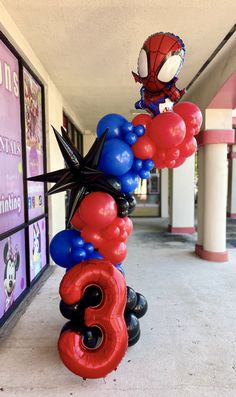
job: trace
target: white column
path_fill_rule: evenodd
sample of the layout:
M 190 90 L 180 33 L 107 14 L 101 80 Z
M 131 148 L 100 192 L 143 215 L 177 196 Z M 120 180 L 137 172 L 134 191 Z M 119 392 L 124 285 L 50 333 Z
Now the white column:
M 203 242 L 204 224 L 203 226 L 204 214 L 204 163 L 204 148 L 201 146 L 199 146 L 198 151 L 198 188 L 197 209 L 197 245 L 202 246 Z
M 192 156 L 187 159 L 183 165 L 175 169 L 171 170 L 172 174 L 171 204 L 170 223 L 169 227 L 169 231 L 173 233 L 195 233 L 194 220 L 194 184 L 195 162 L 195 156 Z
M 169 190 L 169 170 L 167 169 L 162 169 L 161 172 L 161 217 L 166 218 L 169 216 L 169 204 L 168 200 Z
M 227 213 L 229 218 L 231 218 L 236 219 L 236 145 L 232 145 L 232 151 L 229 155 L 229 168 L 228 189 L 228 204 Z
M 226 252 L 226 210 L 227 188 L 227 144 L 210 144 L 205 146 L 205 174 L 204 197 L 204 235 L 203 246 L 204 250 L 212 252 Z
M 227 188 L 228 172 L 227 163 L 227 143 L 231 143 L 233 138 L 232 123 L 232 110 L 228 109 L 206 109 L 205 116 L 205 126 L 206 130 L 202 132 L 201 141 L 202 144 L 203 160 L 201 172 L 205 172 L 202 179 L 203 187 L 200 196 L 200 207 L 201 215 L 199 218 L 199 231 L 198 244 L 196 247 L 196 253 L 204 259 L 211 261 L 223 262 L 228 260 L 228 255 L 226 249 L 226 220 Z

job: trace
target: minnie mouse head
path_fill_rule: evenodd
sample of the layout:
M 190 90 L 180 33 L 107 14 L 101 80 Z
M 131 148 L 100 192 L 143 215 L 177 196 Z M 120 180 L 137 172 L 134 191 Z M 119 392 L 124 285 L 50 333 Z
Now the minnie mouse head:
M 5 264 L 4 281 L 4 285 L 5 291 L 8 297 L 11 295 L 15 287 L 16 281 L 16 273 L 19 268 L 20 260 L 20 255 L 18 250 L 16 246 L 14 250 L 13 251 L 11 239 L 10 237 L 5 245 L 3 253 L 4 260 Z

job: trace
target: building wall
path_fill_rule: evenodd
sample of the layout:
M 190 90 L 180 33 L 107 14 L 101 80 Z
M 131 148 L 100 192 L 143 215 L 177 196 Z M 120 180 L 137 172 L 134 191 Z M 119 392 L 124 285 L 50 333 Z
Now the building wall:
M 65 110 L 68 115 L 73 121 L 76 126 L 82 131 L 84 130 L 79 118 L 73 112 L 60 93 L 47 72 L 39 60 L 29 44 L 20 31 L 0 1 L 0 29 L 14 47 L 43 83 L 45 88 L 46 132 L 47 160 L 47 170 L 52 171 L 64 167 L 64 161 L 61 155 L 53 133 L 52 132 L 51 125 L 58 129 L 63 123 L 63 110 Z M 65 227 L 65 193 L 60 193 L 49 198 L 49 238 Z

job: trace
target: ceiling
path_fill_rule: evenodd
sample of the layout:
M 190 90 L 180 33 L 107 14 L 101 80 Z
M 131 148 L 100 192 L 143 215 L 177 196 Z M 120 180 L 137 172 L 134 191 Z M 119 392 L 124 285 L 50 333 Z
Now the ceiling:
M 4 6 L 32 47 L 65 99 L 79 118 L 85 129 L 95 131 L 97 122 L 105 113 L 119 113 L 130 119 L 134 102 L 139 99 L 139 85 L 135 83 L 131 74 L 132 70 L 136 71 L 137 60 L 142 44 L 149 35 L 158 31 L 173 32 L 182 38 L 187 48 L 185 63 L 178 84 L 179 88 L 186 86 L 235 23 L 236 5 L 235 0 L 163 0 L 42 0 L 38 2 L 30 0 L 1 0 Z

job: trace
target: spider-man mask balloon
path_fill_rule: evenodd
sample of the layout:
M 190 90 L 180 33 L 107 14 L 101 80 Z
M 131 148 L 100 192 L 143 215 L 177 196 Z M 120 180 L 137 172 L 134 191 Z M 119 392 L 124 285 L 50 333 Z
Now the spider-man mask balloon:
M 150 36 L 144 43 L 139 55 L 138 64 L 138 74 L 132 72 L 135 81 L 141 83 L 148 92 L 155 93 L 161 91 L 169 84 L 176 81 L 179 73 L 184 61 L 185 51 L 185 46 L 181 39 L 173 34 L 169 33 L 157 33 Z

